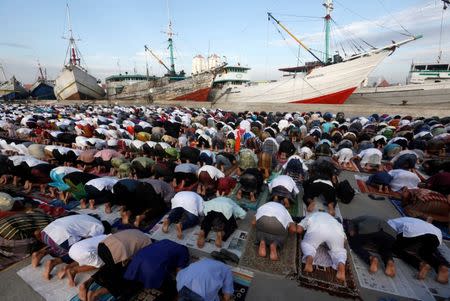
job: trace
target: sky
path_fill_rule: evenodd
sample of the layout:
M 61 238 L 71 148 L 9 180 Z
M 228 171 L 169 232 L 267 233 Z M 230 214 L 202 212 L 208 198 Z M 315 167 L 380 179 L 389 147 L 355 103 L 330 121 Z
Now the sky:
M 14 75 L 24 83 L 32 83 L 38 76 L 37 62 L 47 69 L 48 77 L 54 80 L 64 64 L 68 41 L 62 38 L 68 34 L 67 25 L 66 2 L 70 8 L 71 23 L 84 64 L 91 74 L 103 81 L 108 76 L 124 72 L 145 74 L 147 60 L 151 74 L 162 76 L 166 70 L 143 50 L 147 44 L 163 61 L 168 62 L 167 38 L 166 33 L 169 17 L 173 24 L 176 68 L 190 74 L 193 57 L 198 54 L 205 56 L 216 53 L 230 64 L 240 64 L 252 68 L 250 75 L 253 80 L 277 79 L 281 75 L 278 68 L 295 66 L 314 59 L 304 49 L 299 50 L 298 44 L 278 27 L 268 21 L 267 12 L 271 12 L 295 35 L 322 57 L 324 48 L 323 17 L 325 13 L 322 0 L 231 0 L 223 1 L 199 0 L 71 0 L 67 1 L 61 0 L 0 0 L 0 18 L 2 26 L 0 37 L 0 62 L 8 78 Z M 356 50 L 349 45 L 363 45 L 367 51 L 370 47 L 361 40 L 375 46 L 385 46 L 392 41 L 407 39 L 409 35 L 423 34 L 424 38 L 400 47 L 370 75 L 376 77 L 382 76 L 391 82 L 404 82 L 412 61 L 433 63 L 437 60 L 443 6 L 441 0 L 376 0 L 370 1 L 334 0 L 331 46 L 333 53 L 337 50 L 342 54 L 352 55 Z M 442 61 L 450 61 L 450 8 L 444 12 L 442 41 L 443 56 Z M 5 79 L 0 71 L 0 81 Z

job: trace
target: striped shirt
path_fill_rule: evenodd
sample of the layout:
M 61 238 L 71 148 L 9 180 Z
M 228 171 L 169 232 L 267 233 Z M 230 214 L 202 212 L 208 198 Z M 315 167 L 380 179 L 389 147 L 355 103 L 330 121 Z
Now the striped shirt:
M 34 232 L 38 229 L 42 229 L 55 219 L 50 216 L 40 212 L 32 212 L 30 213 L 19 213 L 11 216 L 5 217 L 0 219 L 0 237 L 1 237 L 7 240 L 19 240 L 26 239 L 34 237 Z

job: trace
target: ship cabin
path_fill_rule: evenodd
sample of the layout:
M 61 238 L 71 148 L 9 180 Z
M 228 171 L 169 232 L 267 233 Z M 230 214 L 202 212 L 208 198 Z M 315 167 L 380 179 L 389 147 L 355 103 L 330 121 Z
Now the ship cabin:
M 411 66 L 407 82 L 413 84 L 421 84 L 425 82 L 433 82 L 438 83 L 444 81 L 450 81 L 450 64 L 441 63 L 429 64 L 417 64 L 413 63 Z
M 146 81 L 150 81 L 159 79 L 155 76 L 149 76 L 138 74 L 129 74 L 126 71 L 125 74 L 119 74 L 110 76 L 105 79 L 106 85 L 107 95 L 111 95 L 120 94 L 123 90 L 125 86 L 136 83 Z
M 239 64 L 234 66 L 226 66 L 222 68 L 220 73 L 217 74 L 215 78 L 213 83 L 213 87 L 233 86 L 237 86 L 246 84 L 250 82 L 248 71 L 252 69 L 251 68 L 240 66 Z

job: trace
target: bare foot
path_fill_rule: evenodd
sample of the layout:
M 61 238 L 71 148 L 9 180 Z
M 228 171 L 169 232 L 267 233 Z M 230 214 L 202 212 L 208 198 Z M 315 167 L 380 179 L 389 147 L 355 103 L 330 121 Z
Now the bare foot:
M 79 287 L 79 291 L 78 296 L 81 301 L 87 301 L 87 296 L 88 288 L 86 284 L 87 283 L 82 283 Z
M 288 198 L 284 198 L 283 201 L 285 208 L 289 209 L 290 207 L 290 203 Z
M 313 202 L 309 204 L 307 208 L 308 213 L 309 212 L 313 212 L 315 208 L 315 202 Z
M 335 210 L 334 206 L 330 204 L 328 207 L 328 212 L 330 215 L 335 216 L 336 213 Z
M 394 261 L 393 260 L 389 260 L 387 263 L 385 270 L 385 275 L 386 275 L 390 277 L 395 277 L 396 272 L 395 265 Z
M 177 223 L 176 225 L 177 237 L 178 239 L 182 239 L 183 238 L 182 227 L 181 223 Z
M 222 246 L 222 241 L 223 233 L 222 231 L 218 231 L 216 235 L 215 246 L 219 248 L 223 247 Z
M 107 214 L 111 214 L 112 212 L 112 208 L 110 203 L 105 203 L 105 213 Z
M 310 273 L 313 272 L 313 257 L 311 256 L 307 256 L 306 259 L 304 268 L 304 272 Z
M 80 208 L 82 209 L 86 209 L 87 208 L 87 204 L 85 199 L 81 199 L 80 202 Z
M 199 233 L 197 241 L 197 245 L 199 248 L 203 248 L 205 244 L 205 233 L 202 229 Z
M 51 279 L 51 272 L 54 266 L 53 259 L 49 260 L 45 263 L 45 268 L 43 274 L 44 279 L 49 280 Z
M 423 261 L 420 265 L 419 272 L 417 276 L 418 279 L 420 280 L 424 280 L 426 277 L 428 273 L 431 269 L 430 265 L 424 262 Z
M 438 282 L 443 284 L 447 284 L 449 281 L 449 272 L 447 267 L 445 266 L 440 266 L 438 270 L 438 274 L 436 280 Z
M 68 270 L 67 268 L 66 274 L 68 278 L 68 284 L 70 287 L 74 287 L 76 286 L 75 279 L 76 274 L 74 269 L 73 268 L 69 268 Z M 80 286 L 80 291 L 81 289 L 81 284 Z
M 68 265 L 66 265 L 58 271 L 57 276 L 58 279 L 63 279 L 65 276 L 68 270 Z
M 33 252 L 32 257 L 31 263 L 34 268 L 38 267 L 40 264 L 41 259 L 43 258 L 45 253 L 42 251 L 35 251 L 37 252 Z
M 276 244 L 272 243 L 270 246 L 270 259 L 273 261 L 277 261 L 279 260 L 277 251 L 277 247 Z
M 162 230 L 164 233 L 168 233 L 169 231 L 169 227 L 170 223 L 168 219 L 166 219 L 163 221 L 163 225 Z
M 345 264 L 343 263 L 339 263 L 338 266 L 338 270 L 336 274 L 336 279 L 341 282 L 345 282 L 346 278 L 345 271 Z
M 89 209 L 94 210 L 96 209 L 95 205 L 95 201 L 94 199 L 90 199 L 89 202 Z
M 266 255 L 266 246 L 265 241 L 261 240 L 259 245 L 258 254 L 261 257 L 266 257 L 267 253 Z
M 379 262 L 377 257 L 371 256 L 370 259 L 370 263 L 369 272 L 373 274 L 377 272 L 378 270 L 378 266 Z

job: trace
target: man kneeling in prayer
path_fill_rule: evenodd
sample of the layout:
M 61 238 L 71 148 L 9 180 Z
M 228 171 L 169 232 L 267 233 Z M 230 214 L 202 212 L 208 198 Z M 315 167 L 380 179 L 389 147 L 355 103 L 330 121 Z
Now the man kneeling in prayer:
M 337 270 L 336 278 L 341 282 L 345 282 L 345 264 L 347 257 L 347 252 L 344 246 L 345 239 L 345 235 L 343 227 L 335 218 L 328 213 L 324 212 L 315 212 L 304 218 L 297 226 L 297 232 L 301 234 L 306 231 L 301 243 L 301 250 L 305 261 L 304 272 L 313 272 L 313 262 L 317 249 L 322 243 L 326 243 L 329 249 L 328 253 L 332 260 L 332 268 Z
M 395 240 L 396 234 L 386 221 L 380 218 L 373 216 L 361 216 L 347 221 L 347 231 L 349 244 L 351 248 L 365 263 L 369 265 L 369 273 L 376 273 L 378 270 L 378 258 L 370 254 L 368 248 L 375 249 L 380 256 L 385 265 L 385 276 L 394 277 L 396 272 L 392 253 Z

